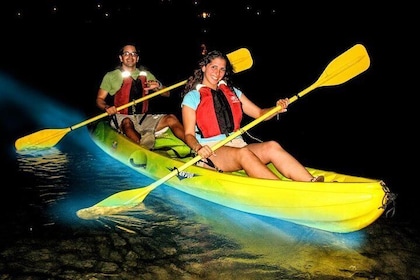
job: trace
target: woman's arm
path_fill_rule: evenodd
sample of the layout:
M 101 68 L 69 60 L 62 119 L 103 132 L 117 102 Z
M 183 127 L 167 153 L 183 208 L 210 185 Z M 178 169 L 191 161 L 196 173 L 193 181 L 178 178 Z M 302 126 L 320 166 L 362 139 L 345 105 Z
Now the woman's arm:
M 195 136 L 196 116 L 195 110 L 194 110 L 190 107 L 183 105 L 182 108 L 182 119 L 184 128 L 185 138 L 185 143 L 195 152 L 196 152 L 202 147 L 197 140 Z
M 255 119 L 263 115 L 267 112 L 275 108 L 275 106 L 268 108 L 263 108 L 263 109 L 259 107 L 249 99 L 242 93 L 240 100 L 241 101 L 243 110 L 245 114 Z M 287 107 L 289 102 L 287 98 L 285 99 L 280 99 L 276 102 L 276 106 L 282 106 L 283 109 L 279 112 L 278 113 L 282 113 L 287 111 Z M 267 120 L 269 120 L 273 118 L 277 113 L 276 113 L 266 119 Z

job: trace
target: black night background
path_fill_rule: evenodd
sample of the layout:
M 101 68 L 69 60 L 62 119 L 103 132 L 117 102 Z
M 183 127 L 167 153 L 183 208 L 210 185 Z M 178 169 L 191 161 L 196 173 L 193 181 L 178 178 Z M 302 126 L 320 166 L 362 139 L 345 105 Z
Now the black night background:
M 317 2 L 246 1 L 183 1 L 179 0 L 67 1 L 16 1 L 0 3 L 1 40 L 0 60 L 2 127 L 3 167 L 4 192 L 19 182 L 19 178 L 10 178 L 11 173 L 16 163 L 12 150 L 14 141 L 18 138 L 49 126 L 54 127 L 67 127 L 101 113 L 94 105 L 98 87 L 104 74 L 118 65 L 117 51 L 126 43 L 134 42 L 140 51 L 140 63 L 145 65 L 168 86 L 186 79 L 192 72 L 200 56 L 202 43 L 210 50 L 217 49 L 227 53 L 243 47 L 250 50 L 254 63 L 252 68 L 236 75 L 235 82 L 253 101 L 262 107 L 272 106 L 279 97 L 290 97 L 314 83 L 330 61 L 355 44 L 363 44 L 369 53 L 371 64 L 368 70 L 343 85 L 317 89 L 290 106 L 288 112 L 277 121 L 262 124 L 249 131 L 254 135 L 265 140 L 276 139 L 306 165 L 364 177 L 381 178 L 398 195 L 395 219 L 409 217 L 410 221 L 404 230 L 411 238 L 418 224 L 416 192 L 419 186 L 416 169 L 417 141 L 415 114 L 416 110 L 418 45 L 418 18 L 414 5 L 402 2 L 369 4 L 361 1 L 332 4 Z M 29 111 L 43 110 L 52 106 L 56 109 L 65 108 L 81 117 L 68 114 L 62 119 L 52 114 L 47 122 L 40 122 Z M 180 88 L 172 91 L 171 99 L 156 99 L 163 110 L 180 115 Z M 0 279 L 25 279 L 9 275 L 14 271 L 3 264 L 0 268 Z M 376 279 L 404 279 L 401 266 L 398 273 L 384 273 Z M 29 102 L 22 89 L 36 92 L 39 97 Z M 413 247 L 416 254 L 410 262 L 419 262 L 417 235 Z M 14 200 L 6 200 L 1 209 L 14 209 Z M 418 279 L 420 275 L 413 273 L 407 279 Z M 83 132 L 75 131 L 70 138 L 76 138 Z M 15 89 L 9 87 L 9 83 L 20 85 Z M 391 237 L 397 243 L 402 236 Z M 1 244 L 0 249 L 5 252 L 6 244 Z

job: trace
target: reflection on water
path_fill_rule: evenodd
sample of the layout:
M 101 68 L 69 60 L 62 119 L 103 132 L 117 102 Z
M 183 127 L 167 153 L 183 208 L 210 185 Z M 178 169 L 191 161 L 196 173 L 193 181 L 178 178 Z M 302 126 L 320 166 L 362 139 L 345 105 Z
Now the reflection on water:
M 24 182 L 23 192 L 30 207 L 23 207 L 18 215 L 27 217 L 26 226 L 31 229 L 31 233 L 9 238 L 7 249 L 1 255 L 4 262 L 9 252 L 21 252 L 18 259 L 7 259 L 14 267 L 40 259 L 35 265 L 28 265 L 26 276 L 52 262 L 57 265 L 47 268 L 45 274 L 50 275 L 58 271 L 77 271 L 80 277 L 103 275 L 110 267 L 104 268 L 103 261 L 112 264 L 112 276 L 125 275 L 124 279 L 138 279 L 138 275 L 155 275 L 149 279 L 216 279 L 222 275 L 227 279 L 404 279 L 408 268 L 419 260 L 418 245 L 413 246 L 412 241 L 402 233 L 395 237 L 396 228 L 383 217 L 364 230 L 345 234 L 326 232 L 270 218 L 248 214 L 211 203 L 180 192 L 165 185 L 160 186 L 150 193 L 142 204 L 128 212 L 104 217 L 90 221 L 79 219 L 75 214 L 77 210 L 93 204 L 114 193 L 126 189 L 149 185 L 153 181 L 142 176 L 96 149 L 88 151 L 68 151 L 52 148 L 47 150 L 21 152 L 16 154 L 19 178 Z M 411 246 L 402 246 L 399 250 L 393 246 L 397 241 Z M 135 252 L 135 264 L 130 263 L 128 259 Z M 164 278 L 177 272 L 183 277 Z M 18 231 L 21 226 L 17 226 L 20 220 L 12 222 Z M 88 267 L 84 265 L 87 261 L 96 264 Z M 8 267 L 8 272 L 17 270 Z M 41 250 L 32 251 L 33 246 Z M 417 275 L 415 270 L 410 275 Z
M 245 261 L 251 263 L 256 263 L 266 266 L 278 267 L 288 271 L 293 271 L 298 274 L 302 273 L 313 276 L 320 275 L 327 275 L 339 277 L 349 277 L 357 273 L 363 273 L 371 271 L 375 263 L 359 252 L 366 241 L 366 234 L 362 231 L 345 234 L 332 233 L 318 230 L 275 219 L 245 213 L 217 205 L 207 201 L 199 199 L 166 187 L 164 191 L 162 203 L 170 203 L 172 207 L 180 211 L 195 223 L 205 225 L 212 233 L 226 238 L 239 246 L 241 253 L 250 257 L 246 259 L 227 258 L 226 261 Z
M 67 155 L 63 153 L 57 148 L 53 147 L 53 148 L 37 150 L 31 150 L 17 151 L 17 160 L 20 172 L 32 174 L 38 180 L 42 181 L 43 187 L 48 186 L 56 187 L 61 185 L 60 183 L 64 183 L 67 176 L 68 178 L 68 160 Z
M 16 158 L 18 163 L 18 170 L 22 177 L 26 179 L 23 185 L 23 190 L 28 199 L 33 201 L 27 206 L 42 212 L 46 211 L 39 219 L 47 218 L 48 214 L 47 209 L 51 206 L 66 198 L 69 186 L 69 164 L 68 156 L 56 148 L 49 148 L 51 149 L 18 151 L 16 154 Z M 46 224 L 54 223 L 53 218 L 48 218 L 48 220 L 43 222 Z M 33 225 L 28 226 L 33 230 Z

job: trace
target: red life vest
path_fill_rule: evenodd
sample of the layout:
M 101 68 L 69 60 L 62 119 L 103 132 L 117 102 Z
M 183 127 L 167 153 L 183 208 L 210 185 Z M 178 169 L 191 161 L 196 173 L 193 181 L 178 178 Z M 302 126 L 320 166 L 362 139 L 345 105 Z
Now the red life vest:
M 197 89 L 200 93 L 200 97 L 201 99 L 196 111 L 197 126 L 202 137 L 206 138 L 223 134 L 227 135 L 239 129 L 242 119 L 243 114 L 242 109 L 242 105 L 239 99 L 233 90 L 227 86 L 225 82 L 220 81 L 217 90 L 212 90 L 211 88 L 198 84 Z
M 122 73 L 123 77 L 123 82 L 121 88 L 115 93 L 114 98 L 114 105 L 117 107 L 124 105 L 132 101 L 142 97 L 148 93 L 144 89 L 146 86 L 147 78 L 145 73 L 141 72 L 137 79 L 138 80 L 133 79 L 130 74 L 126 75 Z M 130 107 L 125 108 L 119 111 L 119 113 L 124 114 L 146 113 L 148 109 L 148 99 L 142 102 L 141 109 L 139 103 Z

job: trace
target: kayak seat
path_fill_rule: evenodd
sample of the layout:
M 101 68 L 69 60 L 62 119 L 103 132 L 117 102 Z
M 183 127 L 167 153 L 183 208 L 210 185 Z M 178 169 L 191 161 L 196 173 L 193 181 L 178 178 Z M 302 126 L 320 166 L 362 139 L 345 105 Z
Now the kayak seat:
M 191 149 L 181 140 L 174 135 L 172 131 L 168 128 L 163 132 L 159 133 L 156 137 L 155 146 L 150 150 L 158 152 L 163 152 L 164 155 L 174 158 L 185 158 L 194 156 Z
M 187 149 L 183 146 L 161 146 L 163 147 L 156 148 L 156 147 L 152 149 L 152 151 L 157 152 L 164 152 L 164 155 L 168 156 L 172 158 L 178 158 L 182 159 L 190 157 L 193 157 L 194 155 L 189 147 Z

